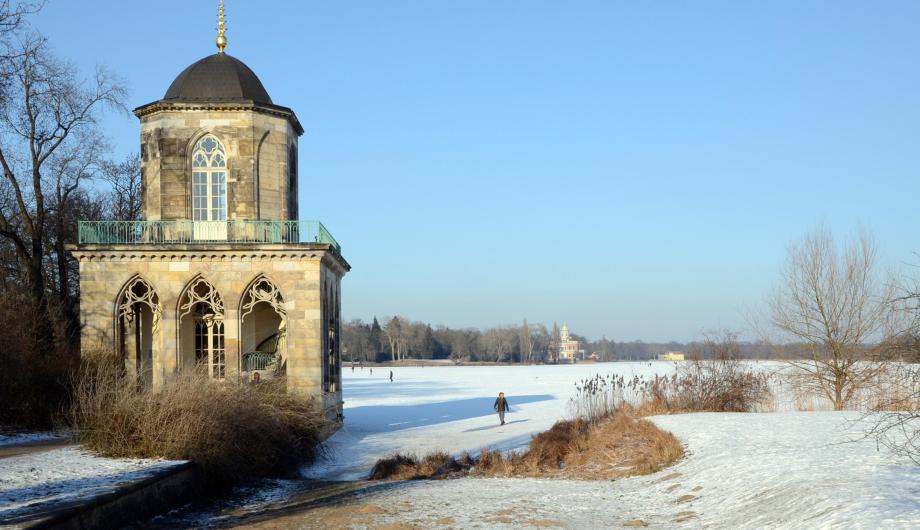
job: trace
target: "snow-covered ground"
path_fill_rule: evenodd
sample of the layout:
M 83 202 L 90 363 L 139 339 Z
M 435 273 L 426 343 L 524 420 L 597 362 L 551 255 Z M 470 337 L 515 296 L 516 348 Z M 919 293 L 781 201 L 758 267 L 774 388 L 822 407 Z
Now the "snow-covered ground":
M 176 465 L 181 462 L 132 459 L 103 458 L 76 447 L 66 447 L 42 452 L 0 459 L 0 526 L 20 523 L 74 502 L 112 491 L 119 485 L 150 476 L 154 473 Z
M 61 431 L 46 431 L 26 432 L 4 433 L 0 430 L 0 447 L 12 445 L 27 444 L 63 439 L 67 437 L 68 433 Z
M 332 519 L 343 528 L 375 528 L 401 524 L 427 528 L 508 528 L 553 527 L 585 529 L 648 525 L 659 528 L 920 528 L 920 469 L 877 448 L 872 440 L 863 440 L 857 414 L 828 412 L 801 413 L 786 412 L 757 414 L 701 413 L 653 418 L 659 424 L 686 442 L 689 456 L 676 465 L 655 474 L 610 482 L 521 479 L 467 479 L 413 482 L 356 497 L 345 506 L 319 508 L 296 514 L 283 513 L 269 525 L 251 525 L 270 528 L 319 528 Z
M 863 438 L 864 427 L 855 413 L 821 412 L 779 412 L 752 414 L 695 414 L 655 417 L 653 421 L 676 434 L 686 445 L 688 456 L 676 466 L 653 475 L 610 482 L 551 481 L 527 479 L 468 479 L 412 483 L 366 496 L 349 509 L 362 515 L 356 526 L 410 521 L 428 527 L 561 526 L 579 528 L 618 526 L 637 519 L 650 524 L 746 528 L 920 527 L 920 468 Z M 394 369 L 395 382 L 388 382 L 389 369 L 345 371 L 345 427 L 328 441 L 335 457 L 306 470 L 307 476 L 339 479 L 364 477 L 376 459 L 399 450 L 423 453 L 436 449 L 457 452 L 487 447 L 513 448 L 526 446 L 530 436 L 566 416 L 575 381 L 602 372 L 646 376 L 673 371 L 673 363 L 618 363 L 591 365 L 514 367 L 427 367 Z M 512 407 L 507 426 L 499 427 L 491 406 L 498 392 L 504 390 Z M 287 520 L 294 526 L 310 527 L 308 518 Z
M 215 508 L 184 510 L 158 521 L 162 527 L 236 525 L 264 528 L 487 528 L 557 527 L 593 528 L 648 524 L 654 527 L 772 528 L 920 528 L 920 468 L 862 436 L 864 428 L 855 412 L 783 412 L 748 414 L 690 414 L 651 418 L 686 443 L 687 458 L 656 474 L 611 482 L 470 478 L 375 485 L 343 499 L 344 504 L 312 507 L 306 481 L 269 481 L 242 489 Z M 616 363 L 572 366 L 431 367 L 394 368 L 394 382 L 388 381 L 389 368 L 344 370 L 345 427 L 327 442 L 332 457 L 302 471 L 309 477 L 331 479 L 363 479 L 377 459 L 395 452 L 476 451 L 482 448 L 523 448 L 533 435 L 568 415 L 568 400 L 575 392 L 575 382 L 598 373 L 647 376 L 674 371 L 674 363 Z M 54 500 L 56 495 L 67 496 L 69 482 L 100 488 L 167 463 L 97 459 L 75 449 L 48 451 L 45 462 L 0 460 L 0 517 L 37 499 Z M 491 407 L 499 390 L 505 392 L 512 407 L 502 428 Z M 49 488 L 47 484 L 62 484 L 63 493 Z

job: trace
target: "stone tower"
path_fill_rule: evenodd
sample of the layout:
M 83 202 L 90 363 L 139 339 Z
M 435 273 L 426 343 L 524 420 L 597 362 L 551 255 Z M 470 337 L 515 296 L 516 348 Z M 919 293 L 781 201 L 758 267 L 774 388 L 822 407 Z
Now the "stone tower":
M 176 371 L 199 369 L 218 379 L 285 376 L 289 392 L 313 398 L 330 419 L 341 419 L 340 305 L 341 280 L 350 267 L 342 256 L 340 245 L 319 221 L 299 221 L 297 147 L 303 129 L 292 109 L 275 104 L 256 74 L 241 61 L 227 54 L 221 2 L 217 53 L 193 63 L 175 78 L 162 99 L 136 108 L 135 115 L 140 119 L 143 220 L 81 221 L 78 244 L 70 248 L 80 264 L 82 343 L 84 354 L 102 352 L 114 356 L 143 383 L 158 388 Z

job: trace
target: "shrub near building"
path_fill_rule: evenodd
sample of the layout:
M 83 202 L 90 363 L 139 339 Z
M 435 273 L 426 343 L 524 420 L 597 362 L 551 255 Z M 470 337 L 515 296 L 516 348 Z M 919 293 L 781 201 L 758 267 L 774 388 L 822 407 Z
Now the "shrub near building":
M 283 377 L 257 384 L 228 381 L 215 383 L 205 372 L 181 372 L 168 381 L 157 391 L 138 385 L 136 379 L 125 375 L 111 363 L 86 362 L 74 380 L 74 398 L 69 415 L 76 435 L 89 448 L 108 456 L 190 460 L 198 464 L 211 482 L 226 483 L 262 476 L 284 476 L 295 472 L 303 464 L 316 456 L 326 425 L 322 415 L 310 401 L 285 392 Z

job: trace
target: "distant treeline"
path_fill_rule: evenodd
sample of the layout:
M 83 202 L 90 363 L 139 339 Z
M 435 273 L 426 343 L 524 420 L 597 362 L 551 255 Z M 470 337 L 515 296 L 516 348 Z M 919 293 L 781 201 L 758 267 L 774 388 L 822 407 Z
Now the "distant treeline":
M 343 326 L 343 361 L 385 361 L 407 359 L 453 359 L 459 361 L 526 362 L 553 362 L 558 359 L 560 339 L 559 327 L 554 322 L 550 328 L 543 324 L 530 324 L 525 319 L 521 325 L 509 325 L 483 329 L 469 328 L 456 329 L 398 317 L 387 317 L 379 320 L 375 316 L 370 323 L 360 319 L 352 320 Z M 683 351 L 693 356 L 710 357 L 712 353 L 705 339 L 688 343 L 674 342 L 659 343 L 638 341 L 619 342 L 605 337 L 593 341 L 571 332 L 573 338 L 579 340 L 586 356 L 595 354 L 600 361 L 631 360 L 648 360 L 665 351 Z M 769 359 L 799 353 L 802 349 L 793 345 L 780 347 L 760 342 L 748 342 L 738 341 L 737 345 L 738 353 L 743 358 Z

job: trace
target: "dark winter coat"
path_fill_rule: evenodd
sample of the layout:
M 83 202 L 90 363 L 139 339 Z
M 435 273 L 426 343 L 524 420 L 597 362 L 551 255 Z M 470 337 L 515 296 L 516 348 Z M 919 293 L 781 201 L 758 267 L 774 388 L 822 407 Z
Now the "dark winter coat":
M 510 407 L 507 401 L 504 397 L 498 397 L 495 401 L 493 408 L 498 412 L 503 412 L 507 411 Z

